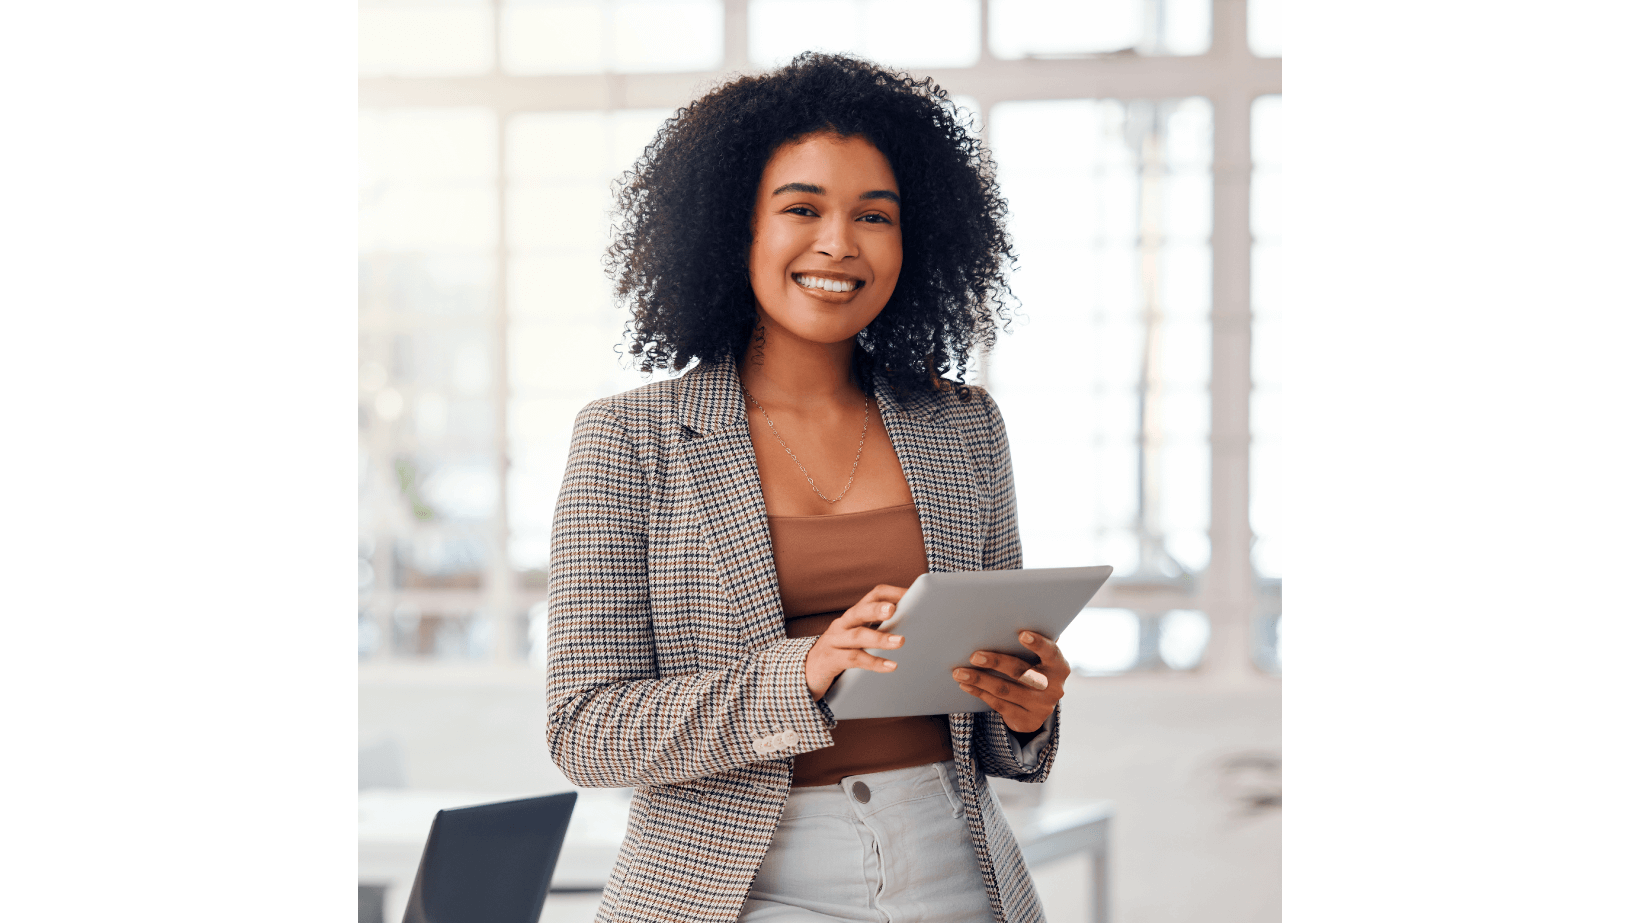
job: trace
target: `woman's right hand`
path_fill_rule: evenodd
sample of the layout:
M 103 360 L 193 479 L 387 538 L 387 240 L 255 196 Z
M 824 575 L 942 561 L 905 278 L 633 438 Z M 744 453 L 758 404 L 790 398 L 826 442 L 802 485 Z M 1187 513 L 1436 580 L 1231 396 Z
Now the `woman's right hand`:
M 836 618 L 816 640 L 805 660 L 805 678 L 812 697 L 817 701 L 827 692 L 837 676 L 848 668 L 862 668 L 881 673 L 891 672 L 898 666 L 895 662 L 866 653 L 864 648 L 895 649 L 903 643 L 903 637 L 878 630 L 870 626 L 883 622 L 891 617 L 906 588 L 878 585 L 852 607 Z

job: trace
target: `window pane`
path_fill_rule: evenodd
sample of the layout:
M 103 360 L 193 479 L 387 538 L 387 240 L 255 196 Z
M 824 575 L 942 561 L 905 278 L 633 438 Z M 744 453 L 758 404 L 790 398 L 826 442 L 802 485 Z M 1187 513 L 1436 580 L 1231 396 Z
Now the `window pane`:
M 493 15 L 488 3 L 481 0 L 434 2 L 387 2 L 367 0 L 359 7 L 359 68 L 361 76 L 451 76 L 489 73 L 494 63 Z
M 1002 335 L 990 360 L 987 381 L 1007 416 L 1019 491 L 1022 537 L 1031 567 L 1109 563 L 1125 574 L 1170 577 L 1204 568 L 1208 560 L 1209 406 L 1211 255 L 1209 250 L 1211 111 L 1205 99 L 1127 102 L 1086 100 L 1001 103 L 992 108 L 990 135 L 1021 259 L 1011 281 L 1023 311 L 1012 332 Z
M 748 7 L 749 55 L 753 65 L 780 66 L 802 51 L 853 52 L 890 67 L 905 68 L 970 66 L 979 59 L 979 5 L 977 0 L 751 0 Z
M 1206 53 L 1211 45 L 1211 0 L 1168 0 L 1162 6 L 1162 31 L 1166 53 L 1174 55 L 1193 55 Z
M 868 58 L 893 67 L 964 67 L 974 65 L 979 59 L 979 0 L 866 0 L 864 22 L 865 30 L 863 52 Z
M 1159 653 L 1163 661 L 1172 669 L 1183 670 L 1193 669 L 1200 661 L 1209 642 L 1211 631 L 1210 622 L 1205 613 L 1197 610 L 1170 610 L 1162 616 L 1160 626 Z
M 1088 2 L 1084 0 L 991 0 L 990 38 L 993 54 L 1000 58 L 1019 58 L 1036 55 L 1048 56 L 1114 51 L 1138 46 L 1143 35 L 1139 3 L 1122 0 L 1111 2 Z
M 362 111 L 359 117 L 362 182 L 417 183 L 492 182 L 496 175 L 496 143 L 494 115 L 487 109 L 392 109 Z
M 990 38 L 992 53 L 999 58 L 1074 56 L 1130 50 L 1143 54 L 1195 55 L 1206 51 L 1211 41 L 1210 0 L 997 0 L 992 0 L 990 7 Z
M 1248 0 L 1246 8 L 1249 50 L 1255 55 L 1262 57 L 1280 57 L 1282 53 L 1282 0 Z
M 1282 97 L 1277 94 L 1261 96 L 1254 100 L 1251 113 L 1252 127 L 1251 146 L 1253 163 L 1260 168 L 1278 168 L 1282 162 L 1283 131 L 1282 126 Z
M 603 21 L 604 17 L 599 0 L 506 0 L 502 8 L 501 54 L 503 70 L 516 74 L 581 74 L 602 72 L 608 55 L 605 48 Z
M 614 0 L 612 70 L 633 72 L 655 72 L 717 70 L 723 62 L 724 16 L 721 0 Z
M 359 251 L 486 251 L 495 247 L 495 115 L 488 110 L 452 110 L 376 110 L 359 112 Z
M 450 109 L 446 110 L 379 110 L 360 113 L 360 243 L 362 251 L 485 251 L 496 244 L 495 140 L 494 115 L 487 110 Z
M 1056 640 L 1070 666 L 1080 675 L 1096 675 L 1122 672 L 1132 667 L 1138 656 L 1140 628 L 1137 613 L 1124 609 L 1087 608 L 1083 610 Z
M 748 7 L 749 59 L 756 66 L 779 66 L 803 51 L 841 52 L 857 50 L 862 42 L 861 8 L 857 0 L 750 0 Z
M 504 0 L 501 39 L 504 70 L 520 74 L 580 74 L 610 71 L 635 72 L 663 72 L 715 70 L 722 66 L 724 21 L 722 0 Z

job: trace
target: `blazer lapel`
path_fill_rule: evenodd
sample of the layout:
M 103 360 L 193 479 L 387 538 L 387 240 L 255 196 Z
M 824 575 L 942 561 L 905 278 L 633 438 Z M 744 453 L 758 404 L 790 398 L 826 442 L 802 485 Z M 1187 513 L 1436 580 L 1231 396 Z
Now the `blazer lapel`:
M 977 570 L 982 568 L 985 536 L 985 507 L 981 502 L 973 459 L 956 430 L 939 419 L 938 405 L 932 395 L 911 395 L 902 401 L 884 382 L 877 382 L 876 393 L 886 429 L 897 452 L 919 515 L 929 567 L 934 572 Z
M 765 509 L 755 456 L 746 426 L 737 369 L 731 360 L 703 364 L 679 380 L 677 411 L 684 430 L 680 456 L 694 495 L 698 524 L 723 587 L 741 618 L 739 629 L 750 649 L 759 650 L 785 637 L 785 629 Z

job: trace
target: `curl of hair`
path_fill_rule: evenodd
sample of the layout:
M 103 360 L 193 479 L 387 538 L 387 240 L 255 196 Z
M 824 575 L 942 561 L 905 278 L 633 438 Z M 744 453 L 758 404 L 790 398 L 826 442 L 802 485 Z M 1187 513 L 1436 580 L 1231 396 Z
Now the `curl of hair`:
M 764 167 L 780 145 L 818 132 L 865 138 L 884 154 L 900 186 L 903 264 L 894 292 L 878 317 L 857 335 L 856 369 L 863 379 L 873 369 L 898 390 L 942 390 L 963 376 L 975 351 L 994 346 L 998 319 L 1006 324 L 1011 293 L 1003 273 L 1016 259 L 1004 225 L 1007 206 L 996 184 L 994 163 L 972 127 L 933 80 L 895 73 L 853 56 L 806 53 L 779 70 L 727 82 L 670 117 L 633 167 L 617 181 L 614 239 L 603 260 L 621 306 L 632 315 L 626 326 L 627 350 L 644 373 L 744 354 L 757 321 L 749 274 L 752 212 Z

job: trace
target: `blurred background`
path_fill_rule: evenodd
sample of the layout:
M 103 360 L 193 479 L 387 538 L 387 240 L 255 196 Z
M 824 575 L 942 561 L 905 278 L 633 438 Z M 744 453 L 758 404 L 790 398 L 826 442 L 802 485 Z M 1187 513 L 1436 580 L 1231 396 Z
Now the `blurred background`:
M 601 266 L 612 186 L 668 115 L 729 74 L 779 65 L 803 50 L 850 51 L 937 81 L 970 113 L 995 155 L 1020 259 L 1012 279 L 1021 315 L 969 377 L 994 393 L 1009 423 L 1027 566 L 1113 564 L 1118 574 L 1061 639 L 1076 668 L 1064 703 L 1064 747 L 1050 782 L 1006 797 L 1036 803 L 1111 801 L 1111 917 L 1121 923 L 1278 920 L 1280 912 L 1281 435 L 1280 304 L 1281 39 L 1277 0 L 365 0 L 359 7 L 359 705 L 361 793 L 426 793 L 479 800 L 568 789 L 544 749 L 543 648 L 550 523 L 574 414 L 586 402 L 645 382 L 620 361 L 620 325 Z M 1051 921 L 1088 920 L 1087 865 L 1072 858 L 1037 874 Z M 596 894 L 552 895 L 543 920 L 591 920 Z

